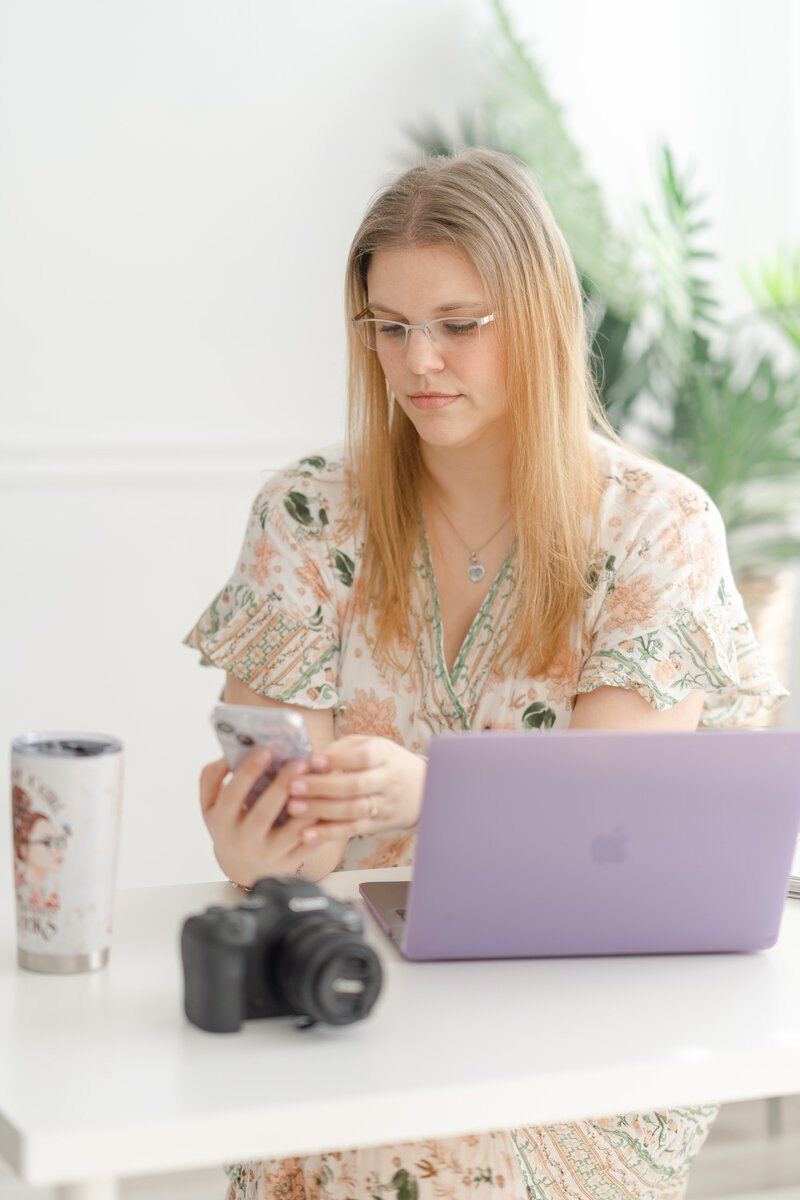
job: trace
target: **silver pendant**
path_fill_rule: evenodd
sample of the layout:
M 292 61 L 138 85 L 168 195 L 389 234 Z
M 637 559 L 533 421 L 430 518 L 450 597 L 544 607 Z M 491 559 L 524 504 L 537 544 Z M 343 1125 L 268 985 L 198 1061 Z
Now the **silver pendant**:
M 468 576 L 472 582 L 477 583 L 481 581 L 485 574 L 485 569 L 477 560 L 473 553 L 471 565 L 467 569 Z

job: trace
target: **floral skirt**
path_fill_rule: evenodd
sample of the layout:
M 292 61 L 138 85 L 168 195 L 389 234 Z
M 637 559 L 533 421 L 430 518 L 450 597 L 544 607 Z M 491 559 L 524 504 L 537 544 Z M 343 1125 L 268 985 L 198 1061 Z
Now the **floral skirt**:
M 683 1200 L 690 1167 L 708 1133 L 718 1110 L 716 1105 L 626 1115 L 395 1145 L 322 1153 L 310 1156 L 237 1165 L 227 1169 L 230 1185 L 226 1200 L 384 1200 L 520 1200 Z

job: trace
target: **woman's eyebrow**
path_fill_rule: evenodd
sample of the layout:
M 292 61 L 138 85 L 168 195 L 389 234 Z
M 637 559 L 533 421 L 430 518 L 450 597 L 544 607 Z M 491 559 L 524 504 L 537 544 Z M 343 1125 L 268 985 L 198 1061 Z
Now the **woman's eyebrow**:
M 442 314 L 457 311 L 486 307 L 486 301 L 482 299 L 478 300 L 472 299 L 470 300 L 459 300 L 440 305 L 434 308 L 433 312 Z M 379 311 L 400 316 L 400 311 L 377 300 L 368 302 L 368 307 L 373 311 Z

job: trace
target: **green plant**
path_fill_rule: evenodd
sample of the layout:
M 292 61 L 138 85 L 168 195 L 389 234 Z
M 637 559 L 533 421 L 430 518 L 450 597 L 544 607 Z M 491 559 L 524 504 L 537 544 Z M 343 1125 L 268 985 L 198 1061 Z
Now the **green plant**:
M 663 150 L 659 210 L 645 209 L 655 290 L 640 319 L 654 332 L 639 350 L 637 360 L 647 364 L 647 376 L 635 390 L 623 390 L 621 403 L 614 404 L 614 384 L 606 400 L 609 412 L 622 434 L 702 484 L 716 502 L 727 527 L 732 562 L 739 574 L 771 564 L 800 559 L 800 378 L 797 361 L 788 371 L 764 335 L 755 315 L 727 330 L 718 319 L 719 307 L 702 270 L 712 254 L 699 243 L 708 225 L 702 215 L 703 201 L 677 172 L 669 150 Z
M 703 200 L 676 166 L 668 147 L 660 152 L 658 203 L 643 207 L 640 227 L 634 235 L 619 233 L 610 219 L 599 187 L 589 174 L 538 65 L 515 32 L 502 0 L 490 0 L 497 24 L 497 42 L 477 113 L 462 119 L 459 137 L 452 138 L 434 124 L 408 131 L 424 154 L 451 153 L 461 145 L 483 144 L 514 154 L 530 166 L 564 233 L 582 279 L 598 385 L 609 419 L 627 441 L 697 480 L 717 503 L 727 526 L 732 563 L 739 577 L 768 565 L 800 560 L 800 273 L 800 254 L 780 258 L 748 283 L 760 310 L 788 335 L 792 351 L 787 364 L 766 336 L 757 313 L 731 330 L 720 324 L 718 303 L 706 276 L 712 254 L 703 243 L 708 226 L 703 214 Z
M 780 251 L 772 262 L 763 263 L 759 274 L 756 278 L 746 271 L 745 279 L 752 297 L 763 315 L 773 321 L 800 349 L 800 246 L 792 252 L 786 250 Z

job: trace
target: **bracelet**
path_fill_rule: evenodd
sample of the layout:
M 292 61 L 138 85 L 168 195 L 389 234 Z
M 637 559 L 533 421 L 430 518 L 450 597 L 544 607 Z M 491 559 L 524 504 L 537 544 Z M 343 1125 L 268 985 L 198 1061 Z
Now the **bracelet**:
M 230 884 L 235 888 L 249 894 L 252 890 L 252 888 L 241 884 L 232 879 L 227 877 Z

